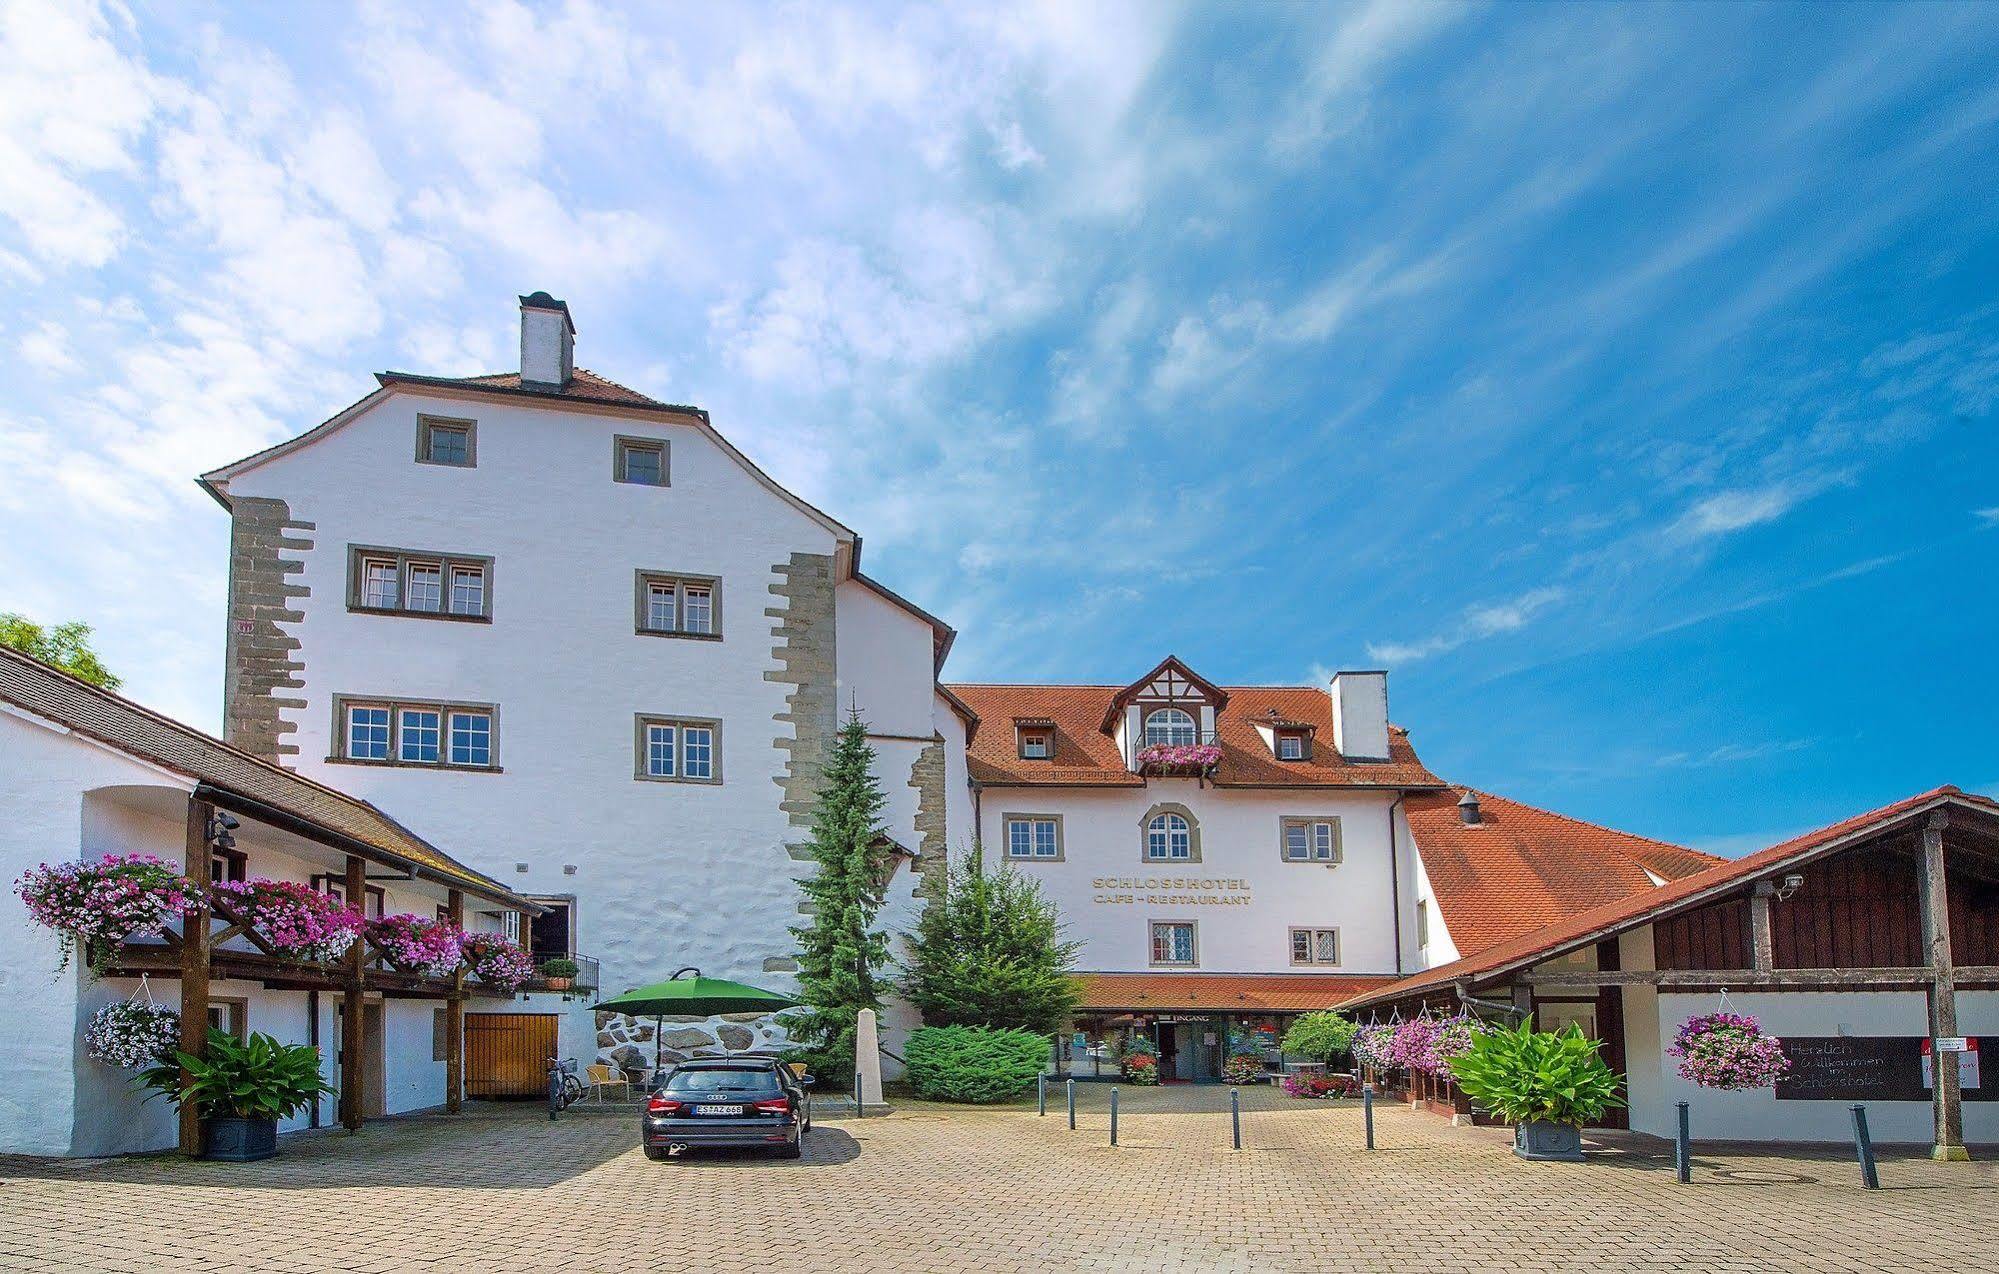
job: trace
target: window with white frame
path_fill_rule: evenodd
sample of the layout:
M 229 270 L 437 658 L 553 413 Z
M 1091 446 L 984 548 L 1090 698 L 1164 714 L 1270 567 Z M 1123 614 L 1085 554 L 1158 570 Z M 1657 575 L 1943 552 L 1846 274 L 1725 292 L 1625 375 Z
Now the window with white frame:
M 1163 812 L 1153 816 L 1147 824 L 1145 858 L 1155 861 L 1192 861 L 1192 831 L 1190 821 L 1179 813 Z
M 1296 965 L 1336 965 L 1340 964 L 1338 930 L 1334 928 L 1303 928 L 1295 927 L 1290 930 L 1291 964 Z
M 710 638 L 720 637 L 719 580 L 713 577 L 683 575 L 663 572 L 639 571 L 637 578 L 637 632 L 652 635 Z
M 350 545 L 350 609 L 407 615 L 464 619 L 490 619 L 490 579 L 492 558 Z
M 1286 862 L 1335 863 L 1341 861 L 1341 841 L 1339 821 L 1336 817 L 1319 818 L 1299 817 L 1281 819 L 1282 855 Z
M 720 783 L 719 747 L 720 722 L 711 720 L 640 716 L 638 720 L 636 778 L 655 781 L 702 783 Z
M 1151 964 L 1156 965 L 1182 965 L 1191 966 L 1197 964 L 1196 924 L 1190 921 L 1153 921 L 1150 925 Z
M 1145 745 L 1190 746 L 1198 743 L 1198 732 L 1194 718 L 1182 709 L 1168 707 L 1154 709 L 1146 715 L 1144 727 Z
M 1006 856 L 1011 859 L 1036 860 L 1055 860 L 1061 858 L 1061 821 L 1059 816 L 1043 815 L 1007 815 L 1005 831 Z
M 472 769 L 495 769 L 494 712 L 492 706 L 341 698 L 338 702 L 340 752 L 332 760 L 400 765 Z
M 1280 760 L 1294 761 L 1305 759 L 1305 735 L 1295 731 L 1279 732 L 1276 736 L 1277 755 Z

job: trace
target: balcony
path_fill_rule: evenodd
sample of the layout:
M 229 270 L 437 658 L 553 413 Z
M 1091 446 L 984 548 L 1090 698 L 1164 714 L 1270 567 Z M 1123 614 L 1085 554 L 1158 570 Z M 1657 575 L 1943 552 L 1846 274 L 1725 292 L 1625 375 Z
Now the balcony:
M 1163 777 L 1182 777 L 1205 778 L 1211 775 L 1222 757 L 1222 750 L 1217 737 L 1212 731 L 1197 736 L 1198 741 L 1189 743 L 1150 743 L 1140 746 L 1133 756 L 1133 770 L 1139 774 Z
M 521 991 L 529 993 L 560 993 L 567 999 L 583 995 L 593 995 L 600 989 L 600 965 L 597 959 L 580 953 L 534 952 L 530 954 L 537 968 L 536 976 L 523 985 Z M 552 979 L 540 973 L 540 965 L 556 958 L 568 958 L 577 965 L 577 971 L 571 979 Z M 564 985 L 554 985 L 558 981 L 565 981 Z

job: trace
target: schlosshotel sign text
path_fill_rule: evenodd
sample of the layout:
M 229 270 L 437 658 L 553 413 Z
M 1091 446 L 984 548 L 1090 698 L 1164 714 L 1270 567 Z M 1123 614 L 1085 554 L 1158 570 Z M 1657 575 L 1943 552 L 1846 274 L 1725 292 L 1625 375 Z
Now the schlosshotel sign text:
M 1248 883 L 1242 879 L 1162 877 L 1131 878 L 1099 877 L 1092 880 L 1092 887 L 1098 891 L 1091 901 L 1101 904 L 1143 904 L 1155 906 L 1205 905 L 1222 906 L 1248 905 L 1252 900 Z

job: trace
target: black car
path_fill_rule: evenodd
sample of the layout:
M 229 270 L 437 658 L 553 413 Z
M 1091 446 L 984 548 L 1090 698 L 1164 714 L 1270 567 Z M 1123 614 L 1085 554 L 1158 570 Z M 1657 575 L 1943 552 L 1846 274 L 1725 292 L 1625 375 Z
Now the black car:
M 769 1057 L 687 1061 L 674 1069 L 648 1099 L 642 1118 L 641 1143 L 649 1159 L 661 1160 L 686 1149 L 712 1147 L 769 1148 L 785 1158 L 798 1158 L 811 1125 L 811 1105 L 805 1088 L 813 1081 L 795 1076 L 789 1067 Z

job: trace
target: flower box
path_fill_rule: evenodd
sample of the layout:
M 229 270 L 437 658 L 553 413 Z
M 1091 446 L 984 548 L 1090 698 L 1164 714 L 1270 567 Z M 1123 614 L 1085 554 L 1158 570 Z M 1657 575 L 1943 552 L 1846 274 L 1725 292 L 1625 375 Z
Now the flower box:
M 93 973 L 102 974 L 113 964 L 117 947 L 135 938 L 160 935 L 190 907 L 196 896 L 192 882 L 155 855 L 138 853 L 107 855 L 99 861 L 42 864 L 24 873 L 14 886 L 33 920 L 57 932 L 61 943 L 59 970 L 66 968 L 78 947 L 86 948 Z
M 368 938 L 392 969 L 424 977 L 441 979 L 452 977 L 463 962 L 461 930 L 447 922 L 405 913 L 383 917 L 368 924 Z
M 1177 745 L 1152 744 L 1139 749 L 1135 757 L 1142 768 L 1165 771 L 1204 772 L 1212 769 L 1222 759 L 1222 750 L 1219 745 L 1209 744 Z
M 280 958 L 312 963 L 333 963 L 345 955 L 362 933 L 366 923 L 358 912 L 301 883 L 259 879 L 250 881 L 216 883 L 210 887 L 219 910 L 228 910 Z
M 462 934 L 459 947 L 467 967 L 482 982 L 510 993 L 517 990 L 535 976 L 535 967 L 528 953 L 516 943 L 502 934 L 481 932 Z

